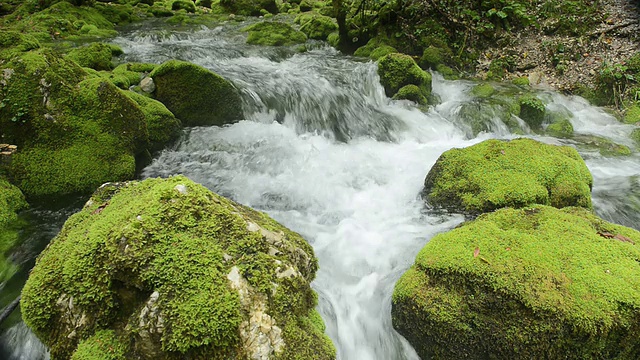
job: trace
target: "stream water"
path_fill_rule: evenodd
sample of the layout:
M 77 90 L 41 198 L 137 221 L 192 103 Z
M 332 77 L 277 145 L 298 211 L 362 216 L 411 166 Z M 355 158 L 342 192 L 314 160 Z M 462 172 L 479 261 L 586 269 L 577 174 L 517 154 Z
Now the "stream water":
M 265 48 L 243 44 L 247 35 L 237 30 L 244 24 L 230 23 L 220 27 L 173 31 L 150 25 L 128 29 L 114 40 L 125 50 L 125 60 L 157 63 L 174 58 L 186 60 L 206 67 L 232 81 L 242 91 L 245 120 L 231 126 L 189 128 L 175 146 L 162 152 L 142 173 L 143 178 L 183 174 L 217 192 L 246 205 L 265 211 L 286 226 L 302 234 L 313 246 L 321 266 L 313 285 L 319 296 L 319 311 L 327 325 L 327 332 L 337 347 L 339 359 L 361 360 L 376 359 L 419 359 L 412 348 L 392 329 L 390 313 L 393 284 L 411 264 L 420 248 L 434 235 L 451 228 L 464 220 L 461 216 L 438 213 L 426 207 L 419 195 L 426 174 L 442 152 L 451 148 L 468 146 L 488 138 L 516 138 L 497 118 L 490 121 L 486 132 L 470 137 L 469 127 L 459 120 L 460 106 L 476 101 L 470 93 L 473 83 L 465 81 L 448 81 L 434 73 L 433 90 L 443 100 L 437 106 L 421 110 L 408 101 L 393 101 L 385 96 L 377 75 L 375 63 L 342 55 L 322 42 L 308 42 L 308 51 L 299 53 L 296 48 Z M 595 150 L 574 141 L 532 135 L 524 125 L 519 131 L 546 143 L 576 145 L 594 176 L 593 202 L 597 213 L 607 220 L 638 228 L 640 221 L 640 156 L 603 157 Z M 549 109 L 560 109 L 572 115 L 571 121 L 577 133 L 604 136 L 616 142 L 634 147 L 628 136 L 632 128 L 579 98 L 571 98 L 542 90 L 539 94 Z M 2 359 L 46 359 L 45 349 L 17 319 L 1 336 Z M 47 214 L 35 215 L 45 227 L 40 231 L 51 237 L 74 206 L 48 214 L 58 220 L 47 220 Z

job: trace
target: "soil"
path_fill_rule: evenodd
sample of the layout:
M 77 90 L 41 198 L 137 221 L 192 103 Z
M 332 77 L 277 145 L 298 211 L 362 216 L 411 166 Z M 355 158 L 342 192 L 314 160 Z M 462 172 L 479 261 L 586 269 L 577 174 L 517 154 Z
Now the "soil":
M 518 34 L 507 41 L 509 46 L 496 46 L 487 50 L 479 60 L 476 69 L 480 77 L 485 76 L 492 59 L 504 56 L 511 56 L 517 60 L 513 71 L 507 74 L 507 79 L 528 76 L 530 84 L 570 93 L 582 86 L 592 87 L 598 70 L 603 63 L 621 63 L 640 49 L 640 0 L 602 0 L 605 21 L 582 37 L 547 35 L 541 29 Z

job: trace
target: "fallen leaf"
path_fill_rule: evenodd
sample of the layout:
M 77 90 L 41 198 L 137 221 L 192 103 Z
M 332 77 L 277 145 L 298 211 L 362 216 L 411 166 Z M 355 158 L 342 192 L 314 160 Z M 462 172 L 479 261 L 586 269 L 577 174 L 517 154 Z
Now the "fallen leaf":
M 101 205 L 92 212 L 92 214 L 98 214 L 102 212 L 104 208 L 108 205 L 108 202 L 105 203 Z
M 600 232 L 600 230 L 597 234 L 605 238 L 614 238 L 614 235 L 610 233 L 606 232 Z
M 624 236 L 620 234 L 617 234 L 613 237 L 616 239 L 621 241 L 630 243 L 634 245 L 635 245 L 635 242 L 629 238 Z
M 479 247 L 476 247 L 473 254 L 474 258 L 479 256 L 480 251 Z

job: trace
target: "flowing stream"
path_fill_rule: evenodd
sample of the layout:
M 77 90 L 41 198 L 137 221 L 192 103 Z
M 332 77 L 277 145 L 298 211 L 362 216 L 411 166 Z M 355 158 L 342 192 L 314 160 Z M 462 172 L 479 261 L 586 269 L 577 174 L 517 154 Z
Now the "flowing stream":
M 246 34 L 238 30 L 246 24 L 230 23 L 219 27 L 172 31 L 148 24 L 126 30 L 115 40 L 125 51 L 125 60 L 159 63 L 174 57 L 204 66 L 230 80 L 242 91 L 245 120 L 231 126 L 189 128 L 175 146 L 162 152 L 142 173 L 143 178 L 183 174 L 217 192 L 246 205 L 265 211 L 289 228 L 302 234 L 313 246 L 321 266 L 313 285 L 319 296 L 319 310 L 327 326 L 327 332 L 336 345 L 339 359 L 361 360 L 376 359 L 419 359 L 409 344 L 392 329 L 390 312 L 393 287 L 397 279 L 412 263 L 418 251 L 433 235 L 448 230 L 464 220 L 462 216 L 439 213 L 427 207 L 419 196 L 426 174 L 442 152 L 454 147 L 465 147 L 488 138 L 516 138 L 498 118 L 490 120 L 487 131 L 470 137 L 469 127 L 459 120 L 460 106 L 476 101 L 470 93 L 473 83 L 465 81 L 448 81 L 434 73 L 433 90 L 443 100 L 435 107 L 420 109 L 410 102 L 389 100 L 380 86 L 375 63 L 342 55 L 322 42 L 308 42 L 308 51 L 299 53 L 297 47 L 266 48 L 244 44 Z M 593 202 L 597 213 L 607 220 L 637 228 L 640 223 L 640 156 L 603 157 L 594 149 L 574 141 L 532 135 L 523 124 L 520 131 L 546 143 L 576 145 L 594 176 Z M 546 90 L 539 93 L 549 109 L 566 111 L 577 133 L 599 135 L 634 148 L 628 136 L 632 128 L 579 98 L 570 98 Z M 45 350 L 21 322 L 16 321 L 1 337 L 3 359 L 46 359 Z M 58 221 L 47 230 L 60 228 L 62 221 Z

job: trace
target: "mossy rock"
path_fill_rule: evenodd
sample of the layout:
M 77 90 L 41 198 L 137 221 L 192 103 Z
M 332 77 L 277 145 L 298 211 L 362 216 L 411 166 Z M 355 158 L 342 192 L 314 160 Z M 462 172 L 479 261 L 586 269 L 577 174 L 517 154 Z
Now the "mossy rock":
M 635 146 L 640 148 L 640 128 L 637 128 L 633 130 L 630 135 L 630 137 L 635 143 L 637 145 Z
M 424 96 L 422 90 L 416 85 L 411 84 L 403 87 L 394 95 L 393 100 L 409 100 L 414 102 L 420 105 L 426 105 L 428 102 L 427 98 Z
M 155 68 L 149 75 L 154 81 L 156 88 L 153 96 L 161 102 L 178 118 L 187 126 L 220 125 L 232 123 L 242 118 L 242 104 L 238 90 L 228 81 L 216 74 L 200 66 L 183 61 L 171 60 Z
M 393 47 L 385 44 L 378 38 L 373 38 L 365 45 L 357 49 L 354 53 L 355 56 L 368 57 L 373 60 L 377 61 L 384 56 L 390 54 L 399 52 Z
M 122 50 L 118 48 L 114 48 L 112 45 L 101 43 L 92 43 L 91 45 L 73 49 L 66 55 L 68 59 L 72 60 L 82 67 L 86 67 L 98 70 L 110 70 L 114 68 L 112 61 L 112 57 L 114 56 L 114 52 L 122 54 Z
M 563 146 L 548 145 L 530 139 L 523 138 L 510 141 L 488 140 L 466 148 L 449 150 L 442 154 L 426 177 L 423 196 L 430 204 L 458 212 L 476 214 L 490 211 L 504 207 L 521 207 L 537 204 L 549 205 L 560 208 L 568 206 L 579 206 L 591 209 L 591 197 L 592 177 L 583 160 L 574 148 Z
M 330 17 L 317 14 L 303 14 L 296 18 L 296 22 L 300 24 L 300 31 L 306 35 L 309 39 L 326 40 L 330 34 L 338 30 L 338 26 L 334 19 Z
M 284 359 L 335 359 L 335 351 L 330 341 L 323 333 L 315 312 L 317 296 L 310 286 L 318 266 L 313 250 L 300 235 L 287 229 L 267 216 L 216 194 L 182 176 L 166 179 L 150 179 L 140 182 L 106 184 L 97 191 L 80 212 L 70 217 L 59 234 L 39 257 L 22 292 L 21 308 L 24 321 L 50 350 L 53 358 L 67 358 L 73 354 L 103 354 L 106 341 L 127 358 L 160 359 L 233 359 L 278 357 Z
M 5 58 L 10 58 L 13 53 L 27 51 L 39 48 L 40 44 L 38 40 L 31 35 L 9 30 L 0 30 L 0 57 Z
M 594 135 L 576 135 L 572 138 L 577 142 L 578 147 L 588 150 L 597 151 L 603 156 L 609 157 L 622 156 L 626 156 L 631 154 L 631 149 L 625 145 L 616 143 L 609 139 Z
M 132 179 L 135 172 L 135 157 L 147 151 L 148 137 L 144 115 L 138 106 L 107 80 L 97 77 L 90 78 L 76 63 L 48 49 L 41 49 L 22 54 L 2 66 L 3 72 L 12 74 L 7 79 L 0 95 L 5 106 L 0 109 L 0 134 L 6 142 L 18 145 L 18 152 L 12 156 L 9 171 L 16 184 L 28 197 L 45 197 L 88 192 L 106 181 Z
M 194 13 L 196 9 L 194 4 L 193 1 L 189 0 L 174 0 L 171 5 L 171 9 L 175 11 L 178 10 L 184 10 L 190 13 Z
M 73 353 L 70 359 L 73 360 L 126 360 L 127 345 L 126 342 L 118 338 L 117 334 L 112 330 L 98 330 L 94 335 L 80 342 L 77 348 Z
M 471 93 L 475 96 L 481 98 L 488 98 L 495 94 L 496 90 L 494 86 L 489 83 L 482 83 L 477 85 L 472 88 Z
M 149 150 L 156 151 L 163 149 L 166 145 L 174 141 L 180 136 L 182 125 L 180 121 L 160 102 L 138 93 L 132 91 L 128 91 L 124 93 L 139 105 L 145 116 L 146 124 L 149 136 L 149 140 L 151 144 Z
M 29 207 L 22 192 L 15 186 L 9 183 L 6 179 L 0 178 L 0 284 L 4 284 L 13 274 L 17 268 L 4 255 L 16 244 L 21 226 L 21 222 L 18 218 L 17 213 L 22 210 Z
M 265 10 L 273 14 L 278 14 L 278 8 L 277 4 L 275 0 L 220 0 L 220 5 L 230 13 L 238 15 L 251 16 L 258 16 L 262 15 L 261 10 Z
M 634 105 L 626 109 L 623 120 L 623 122 L 627 124 L 640 124 L 640 105 Z
M 509 208 L 486 214 L 453 230 L 435 237 L 419 252 L 414 265 L 398 280 L 393 294 L 392 317 L 394 328 L 408 340 L 423 359 L 639 359 L 640 313 L 640 233 L 635 230 L 606 222 L 584 208 L 556 208 L 538 205 L 522 209 Z
M 426 98 L 430 97 L 431 91 L 431 75 L 420 68 L 409 55 L 394 53 L 385 56 L 380 59 L 378 65 L 378 73 L 386 94 L 390 97 L 394 96 L 401 88 L 407 85 L 415 85 L 419 87 Z
M 545 118 L 545 111 L 546 111 L 544 103 L 539 99 L 533 95 L 528 94 L 519 98 L 520 110 L 519 116 L 523 120 L 534 130 L 538 130 L 540 129 Z
M 435 69 L 436 66 L 445 63 L 445 57 L 453 54 L 449 54 L 444 50 L 434 46 L 429 46 L 424 50 L 419 62 L 419 64 L 422 68 L 427 69 L 431 68 Z
M 458 110 L 454 119 L 460 122 L 463 128 L 467 128 L 467 138 L 473 138 L 483 132 L 498 132 L 502 131 L 506 128 L 512 133 L 517 133 L 520 129 L 517 123 L 512 120 L 512 113 L 508 105 L 498 99 L 492 98 L 479 98 L 481 99 L 463 103 Z
M 548 125 L 545 131 L 548 135 L 559 138 L 571 138 L 574 132 L 574 129 L 569 119 L 564 119 L 560 120 Z
M 260 22 L 241 29 L 249 33 L 247 40 L 247 44 L 270 46 L 286 46 L 298 44 L 306 42 L 307 39 L 305 34 L 292 28 L 290 25 L 280 22 L 271 21 L 267 22 Z
M 517 86 L 526 87 L 528 87 L 530 84 L 529 78 L 526 76 L 520 76 L 522 77 L 518 77 L 512 80 L 512 83 Z

